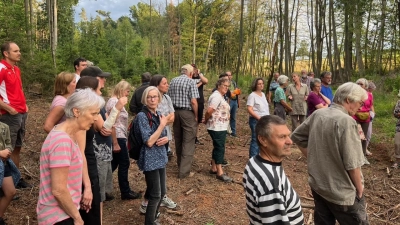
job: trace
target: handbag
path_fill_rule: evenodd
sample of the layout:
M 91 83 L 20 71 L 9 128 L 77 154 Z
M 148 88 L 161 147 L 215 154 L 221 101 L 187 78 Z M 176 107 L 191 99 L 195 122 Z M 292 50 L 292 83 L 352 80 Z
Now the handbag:
M 358 112 L 354 115 L 361 121 L 365 121 L 369 119 L 370 117 L 370 113 L 369 111 L 367 112 Z

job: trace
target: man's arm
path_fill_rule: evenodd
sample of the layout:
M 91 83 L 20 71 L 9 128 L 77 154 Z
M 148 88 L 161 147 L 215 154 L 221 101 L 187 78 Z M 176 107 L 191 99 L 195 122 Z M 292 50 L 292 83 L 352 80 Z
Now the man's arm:
M 360 167 L 352 170 L 349 170 L 347 171 L 349 174 L 351 180 L 353 184 L 356 187 L 357 195 L 360 199 L 361 198 L 363 194 L 363 190 L 364 188 L 362 184 L 361 174 L 361 170 Z
M 6 111 L 10 114 L 12 115 L 16 115 L 18 112 L 13 108 L 9 105 L 5 103 L 3 102 L 5 101 L 0 100 L 0 108 Z
M 195 116 L 195 120 L 197 121 L 198 115 L 198 105 L 197 100 L 196 98 L 192 98 L 191 101 L 191 105 Z

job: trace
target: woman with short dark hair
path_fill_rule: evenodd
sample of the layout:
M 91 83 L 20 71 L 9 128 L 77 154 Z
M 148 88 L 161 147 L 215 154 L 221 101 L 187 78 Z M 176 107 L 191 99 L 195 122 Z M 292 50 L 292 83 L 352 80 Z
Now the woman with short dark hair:
M 249 152 L 249 159 L 259 154 L 259 148 L 257 144 L 256 132 L 255 129 L 257 122 L 262 116 L 269 115 L 269 105 L 265 95 L 263 92 L 264 86 L 264 80 L 261 78 L 257 78 L 252 82 L 251 88 L 253 92 L 248 96 L 247 105 L 247 110 L 249 114 L 249 124 L 251 131 L 251 140 Z

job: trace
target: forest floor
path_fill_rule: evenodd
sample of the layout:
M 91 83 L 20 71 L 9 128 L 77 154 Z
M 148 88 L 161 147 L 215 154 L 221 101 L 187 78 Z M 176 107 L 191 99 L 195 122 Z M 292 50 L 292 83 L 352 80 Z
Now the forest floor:
M 244 191 L 242 184 L 242 173 L 248 160 L 248 154 L 250 134 L 248 123 L 248 115 L 245 109 L 246 99 L 242 98 L 237 118 L 238 138 L 227 137 L 226 157 L 230 165 L 224 168 L 225 172 L 234 179 L 234 183 L 224 183 L 216 179 L 214 175 L 209 174 L 212 146 L 212 142 L 206 130 L 204 125 L 200 125 L 199 138 L 204 145 L 197 145 L 192 169 L 194 176 L 180 180 L 177 176 L 176 157 L 172 157 L 167 166 L 167 195 L 178 204 L 178 209 L 172 212 L 162 207 L 160 221 L 164 225 L 176 224 L 199 225 L 236 225 L 248 224 L 248 218 L 246 212 Z M 37 224 L 36 215 L 36 210 L 39 182 L 39 159 L 41 147 L 46 135 L 42 127 L 51 102 L 51 98 L 28 96 L 29 113 L 25 144 L 21 154 L 21 171 L 26 180 L 34 186 L 30 189 L 17 190 L 17 194 L 21 199 L 12 202 L 5 215 L 6 222 L 10 224 Z M 400 170 L 390 170 L 391 163 L 387 153 L 388 149 L 393 148 L 393 140 L 388 140 L 383 143 L 372 143 L 369 150 L 374 154 L 368 158 L 371 165 L 362 167 L 365 181 L 365 193 L 370 224 L 400 224 Z M 142 200 L 120 200 L 117 178 L 117 172 L 114 172 L 114 193 L 115 199 L 104 204 L 104 215 L 103 224 L 134 224 L 144 224 L 144 216 L 140 214 L 139 209 Z M 306 159 L 295 146 L 291 155 L 284 160 L 283 165 L 286 173 L 294 188 L 301 197 L 302 204 L 313 205 L 312 196 L 307 180 L 307 168 Z M 135 191 L 144 192 L 146 187 L 144 176 L 138 169 L 136 163 L 132 161 L 129 173 L 130 186 Z M 304 215 L 306 224 L 313 224 L 312 208 L 303 208 Z

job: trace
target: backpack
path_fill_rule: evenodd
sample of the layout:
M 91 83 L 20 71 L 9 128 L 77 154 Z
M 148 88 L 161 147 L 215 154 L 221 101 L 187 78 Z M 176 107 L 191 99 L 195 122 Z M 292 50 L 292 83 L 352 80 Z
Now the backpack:
M 141 135 L 136 135 L 135 132 L 135 126 L 137 126 L 138 125 L 137 116 L 136 117 L 131 123 L 128 128 L 128 133 L 127 146 L 129 154 L 129 157 L 135 160 L 138 160 L 140 156 L 140 152 L 142 148 L 143 144 L 142 140 Z M 151 112 L 146 108 L 148 107 L 144 106 L 143 107 L 141 112 L 145 113 L 148 119 L 150 127 L 152 127 L 152 117 Z

